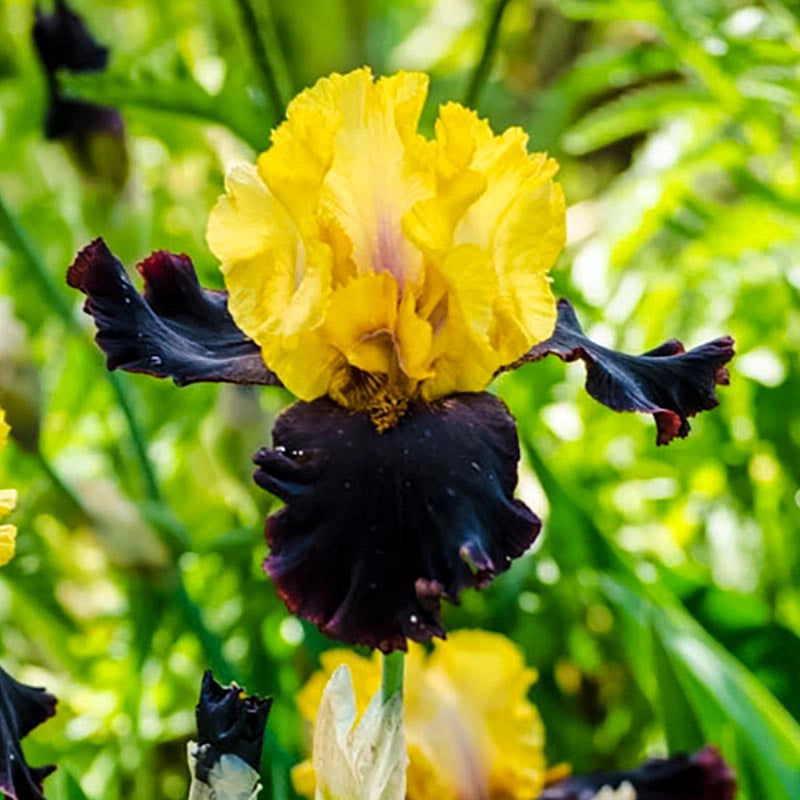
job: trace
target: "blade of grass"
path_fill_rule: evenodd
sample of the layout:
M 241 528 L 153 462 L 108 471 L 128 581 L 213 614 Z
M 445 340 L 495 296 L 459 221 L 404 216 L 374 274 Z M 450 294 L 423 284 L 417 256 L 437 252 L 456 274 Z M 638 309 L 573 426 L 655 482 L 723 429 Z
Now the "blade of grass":
M 482 90 L 490 73 L 498 43 L 500 30 L 504 14 L 509 4 L 509 0 L 497 0 L 492 12 L 484 41 L 482 53 L 473 73 L 464 98 L 464 104 L 472 109 L 476 107 Z
M 70 306 L 26 232 L 0 193 L 0 228 L 4 229 L 11 246 L 23 255 L 50 305 L 71 334 L 75 335 L 91 347 L 92 343 L 78 323 Z M 171 513 L 164 503 L 163 496 L 157 481 L 156 474 L 148 455 L 145 435 L 138 423 L 132 403 L 119 376 L 104 370 L 125 417 L 134 446 L 147 497 L 154 504 L 164 509 L 164 514 L 173 520 Z M 187 593 L 180 573 L 176 568 L 175 577 L 177 584 L 175 598 L 187 626 L 198 639 L 209 662 L 227 680 L 234 679 L 234 670 L 223 655 L 221 639 L 205 625 L 200 610 Z M 190 537 L 184 527 L 176 520 L 169 525 L 160 525 L 156 528 L 175 557 L 190 545 Z M 40 458 L 44 470 L 58 488 L 67 493 L 82 507 L 79 499 L 47 464 L 45 459 Z
M 275 117 L 279 120 L 283 118 L 287 100 L 283 95 L 278 82 L 277 71 L 274 62 L 283 61 L 279 46 L 275 45 L 270 49 L 266 46 L 257 14 L 251 0 L 236 0 L 242 22 L 242 26 L 252 57 L 268 95 L 274 107 Z M 283 74 L 288 74 L 285 65 L 281 64 Z

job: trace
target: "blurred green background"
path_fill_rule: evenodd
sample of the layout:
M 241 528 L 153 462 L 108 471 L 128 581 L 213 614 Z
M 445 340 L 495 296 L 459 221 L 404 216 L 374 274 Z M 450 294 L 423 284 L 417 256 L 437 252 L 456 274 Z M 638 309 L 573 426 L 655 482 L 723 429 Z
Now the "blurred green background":
M 230 164 L 263 149 L 281 112 L 275 105 L 326 73 L 368 64 L 378 73 L 417 67 L 433 76 L 427 126 L 441 100 L 467 100 L 499 130 L 514 123 L 559 160 L 569 208 L 569 243 L 554 274 L 557 292 L 573 300 L 592 337 L 621 349 L 641 352 L 674 335 L 690 346 L 726 332 L 735 335 L 738 349 L 719 409 L 695 419 L 691 438 L 657 450 L 652 419 L 611 413 L 584 394 L 582 366 L 544 362 L 503 377 L 496 386 L 517 416 L 524 454 L 519 494 L 546 520 L 541 544 L 483 593 L 471 592 L 444 616 L 449 627 L 478 626 L 510 635 L 541 674 L 531 694 L 545 718 L 548 760 L 572 762 L 576 770 L 632 766 L 646 755 L 716 743 L 739 771 L 743 799 L 800 798 L 800 373 L 800 16 L 796 3 L 716 0 L 402 0 L 129 1 L 72 4 L 112 54 L 108 72 L 66 81 L 77 95 L 119 107 L 126 123 L 131 175 L 123 189 L 102 147 L 93 153 L 94 176 L 61 144 L 43 139 L 46 87 L 31 45 L 32 3 L 3 0 L 0 20 L 0 397 L 19 438 L 0 459 L 0 484 L 20 491 L 18 555 L 0 574 L 0 660 L 14 675 L 60 696 L 59 715 L 25 741 L 31 763 L 59 762 L 47 796 L 112 800 L 186 796 L 185 743 L 194 730 L 193 710 L 203 669 L 277 698 L 265 751 L 265 797 L 291 798 L 287 772 L 305 746 L 293 696 L 331 642 L 287 615 L 260 566 L 267 552 L 261 530 L 272 501 L 252 484 L 250 455 L 268 441 L 271 422 L 290 397 L 277 391 L 199 385 L 182 389 L 144 377 L 108 374 L 77 295 L 66 288 L 63 276 L 77 249 L 100 234 L 129 266 L 156 247 L 190 253 L 206 286 L 222 283 L 204 240 L 205 221 Z

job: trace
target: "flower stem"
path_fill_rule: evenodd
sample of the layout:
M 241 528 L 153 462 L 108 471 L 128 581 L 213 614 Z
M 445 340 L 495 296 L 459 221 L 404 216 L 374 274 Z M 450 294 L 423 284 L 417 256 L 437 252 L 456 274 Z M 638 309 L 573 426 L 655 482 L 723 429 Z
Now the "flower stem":
M 382 669 L 382 678 L 381 689 L 383 702 L 386 703 L 396 695 L 400 695 L 402 699 L 404 676 L 404 661 L 405 655 L 403 651 L 397 651 L 383 656 Z
M 474 71 L 465 95 L 464 105 L 474 109 L 479 99 L 480 94 L 487 79 L 491 68 L 498 42 L 500 29 L 504 13 L 509 4 L 509 0 L 497 0 L 492 12 L 484 43 L 483 51 Z
M 277 72 L 278 62 L 282 61 L 282 55 L 277 44 L 268 49 L 266 45 L 259 20 L 251 0 L 237 0 L 243 29 L 254 61 L 258 70 L 265 88 L 272 103 L 276 122 L 283 118 L 286 105 L 286 101 L 279 85 Z M 286 73 L 285 67 L 281 70 Z

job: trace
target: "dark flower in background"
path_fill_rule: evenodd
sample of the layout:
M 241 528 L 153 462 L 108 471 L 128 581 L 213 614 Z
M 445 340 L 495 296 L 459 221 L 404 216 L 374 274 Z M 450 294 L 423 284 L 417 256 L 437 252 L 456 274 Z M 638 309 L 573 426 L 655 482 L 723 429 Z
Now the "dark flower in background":
M 592 800 L 603 787 L 618 788 L 627 782 L 635 791 L 636 800 L 733 800 L 736 794 L 736 775 L 715 747 L 707 745 L 695 754 L 651 759 L 636 769 L 629 771 L 612 772 L 570 777 L 549 787 L 540 795 L 539 800 Z
M 81 17 L 69 8 L 64 0 L 57 0 L 52 13 L 46 14 L 37 4 L 32 32 L 34 45 L 45 73 L 48 91 L 48 106 L 44 125 L 46 138 L 61 141 L 66 145 L 83 173 L 110 185 L 113 189 L 121 189 L 127 180 L 129 165 L 124 123 L 119 113 L 112 107 L 66 97 L 58 77 L 58 72 L 79 73 L 103 71 L 107 66 L 109 50 L 95 41 Z
M 733 355 L 733 341 L 725 336 L 687 352 L 674 339 L 638 357 L 599 347 L 584 335 L 569 302 L 553 298 L 546 273 L 563 245 L 565 210 L 552 159 L 527 152 L 525 134 L 514 128 L 497 137 L 474 113 L 452 103 L 441 107 L 433 142 L 415 132 L 427 87 L 425 76 L 406 72 L 374 83 L 367 69 L 324 79 L 294 100 L 257 167 L 234 167 L 208 225 L 209 243 L 222 262 L 227 293 L 201 289 L 189 257 L 157 251 L 138 266 L 145 288 L 141 295 L 101 239 L 82 249 L 68 272 L 68 283 L 83 292 L 109 367 L 173 378 L 180 386 L 201 380 L 284 386 L 302 400 L 278 418 L 272 445 L 256 454 L 256 482 L 286 503 L 266 524 L 270 553 L 265 566 L 287 606 L 338 640 L 391 650 L 445 635 L 439 616 L 441 598 L 456 602 L 463 588 L 485 586 L 531 545 L 542 527 L 538 518 L 514 496 L 519 455 L 515 422 L 502 402 L 485 391 L 495 374 L 550 355 L 586 361 L 588 393 L 614 410 L 653 413 L 660 445 L 688 434 L 690 417 L 717 404 L 715 385 L 728 382 L 725 365 Z
M 21 740 L 36 727 L 55 714 L 57 699 L 43 689 L 28 686 L 17 681 L 0 667 L 0 791 L 11 800 L 43 800 L 43 780 L 55 770 L 55 766 L 32 767 L 26 762 L 21 745 Z

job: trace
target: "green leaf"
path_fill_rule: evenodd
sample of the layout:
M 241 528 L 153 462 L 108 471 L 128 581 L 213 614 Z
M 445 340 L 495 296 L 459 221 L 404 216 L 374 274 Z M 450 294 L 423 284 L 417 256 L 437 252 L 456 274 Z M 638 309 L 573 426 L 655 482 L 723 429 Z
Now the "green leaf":
M 56 800 L 89 800 L 81 787 L 78 781 L 67 768 L 60 767 L 53 776 L 49 779 L 47 784 L 48 794 Z
M 183 59 L 175 58 L 164 68 L 115 69 L 99 73 L 65 74 L 59 76 L 66 90 L 73 96 L 92 102 L 118 107 L 132 107 L 193 117 L 204 122 L 223 125 L 258 152 L 269 144 L 269 130 L 279 120 L 259 95 L 229 79 L 218 93 L 213 94 L 195 81 Z
M 677 114 L 685 114 L 689 109 L 707 106 L 711 100 L 705 91 L 682 84 L 653 85 L 630 92 L 588 113 L 566 133 L 563 144 L 566 150 L 573 154 L 584 154 L 632 135 L 650 131 Z
M 680 748 L 703 741 L 720 745 L 728 758 L 748 765 L 740 777 L 743 792 L 748 798 L 800 797 L 800 726 L 758 680 L 689 616 L 662 588 L 640 585 L 629 575 L 621 578 L 606 576 L 601 583 L 607 598 L 630 619 L 648 620 L 653 644 L 651 652 L 641 655 L 654 663 L 658 679 L 657 695 L 652 699 L 662 710 L 674 703 L 665 719 L 670 740 L 686 741 Z
M 656 22 L 659 12 L 658 5 L 650 0 L 619 0 L 613 3 L 606 0 L 564 0 L 558 7 L 560 12 L 566 16 L 573 19 L 591 21 L 606 21 L 623 19 L 649 21 Z
M 705 742 L 699 721 L 681 686 L 668 653 L 655 630 L 651 627 L 654 668 L 658 689 L 658 705 L 670 752 L 688 752 L 702 747 Z

